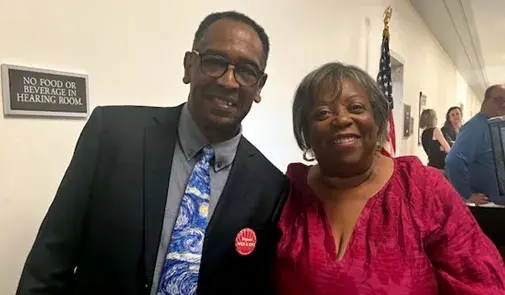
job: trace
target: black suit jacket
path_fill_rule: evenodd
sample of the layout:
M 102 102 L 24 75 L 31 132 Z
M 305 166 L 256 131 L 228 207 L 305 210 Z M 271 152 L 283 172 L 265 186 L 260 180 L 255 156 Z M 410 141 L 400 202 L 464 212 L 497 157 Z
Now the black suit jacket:
M 128 295 L 149 294 L 153 276 L 164 215 L 174 149 L 177 138 L 177 126 L 182 106 L 167 108 L 111 106 L 96 108 L 81 133 L 70 164 L 42 224 L 26 262 L 17 291 L 18 295 L 52 294 L 67 295 L 77 294 L 96 295 Z M 242 138 L 227 182 L 207 229 L 200 270 L 198 294 L 273 294 L 271 278 L 272 262 L 278 237 L 276 224 L 285 198 L 286 182 L 285 176 L 277 169 L 246 139 Z M 248 256 L 241 256 L 236 252 L 234 244 L 237 233 L 246 226 L 256 231 L 258 241 L 255 251 Z

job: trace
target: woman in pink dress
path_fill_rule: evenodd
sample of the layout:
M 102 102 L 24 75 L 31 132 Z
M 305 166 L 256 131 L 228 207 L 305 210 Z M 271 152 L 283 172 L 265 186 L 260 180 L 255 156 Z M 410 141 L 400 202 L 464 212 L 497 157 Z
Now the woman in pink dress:
M 438 170 L 425 166 L 415 157 L 388 158 L 379 152 L 387 131 L 388 104 L 375 82 L 368 74 L 358 68 L 337 63 L 329 63 L 317 69 L 304 78 L 297 90 L 293 105 L 293 122 L 295 136 L 306 160 L 317 160 L 317 164 L 310 166 L 299 163 L 290 164 L 287 173 L 291 181 L 291 192 L 278 224 L 282 234 L 277 250 L 276 273 L 280 295 L 373 295 L 387 294 L 400 295 L 471 294 L 480 295 L 505 294 L 505 271 L 503 262 L 496 248 L 481 230 L 460 196 Z

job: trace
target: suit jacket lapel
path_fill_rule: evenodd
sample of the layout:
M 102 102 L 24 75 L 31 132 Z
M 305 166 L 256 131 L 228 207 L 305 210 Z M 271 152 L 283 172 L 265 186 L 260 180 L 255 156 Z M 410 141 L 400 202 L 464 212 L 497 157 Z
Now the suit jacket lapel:
M 237 148 L 236 156 L 226 184 L 221 195 L 215 211 L 212 216 L 206 231 L 206 235 L 203 252 L 204 252 L 202 259 L 212 259 L 213 255 L 206 255 L 215 246 L 219 244 L 219 239 L 223 237 L 214 233 L 217 229 L 224 229 L 230 226 L 230 221 L 236 220 L 236 215 L 230 212 L 231 208 L 243 206 L 246 198 L 249 191 L 249 187 L 253 173 L 252 168 L 254 165 L 254 151 L 251 145 L 243 136 Z
M 170 177 L 172 163 L 175 146 L 177 138 L 177 128 L 182 106 L 175 108 L 170 108 L 162 115 L 157 116 L 153 119 L 157 122 L 152 126 L 147 127 L 145 131 L 144 164 L 144 254 L 147 281 L 150 286 L 152 284 L 153 277 L 164 217 L 165 207 Z

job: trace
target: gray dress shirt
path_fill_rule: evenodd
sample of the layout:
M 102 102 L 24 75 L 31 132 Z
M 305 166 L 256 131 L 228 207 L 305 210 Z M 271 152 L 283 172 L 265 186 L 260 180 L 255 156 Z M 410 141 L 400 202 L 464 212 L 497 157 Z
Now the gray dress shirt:
M 205 146 L 209 144 L 207 139 L 203 135 L 196 124 L 193 120 L 186 105 L 184 105 L 179 121 L 178 128 L 178 142 L 176 142 L 171 170 L 164 218 L 161 236 L 154 273 L 153 282 L 150 294 L 155 295 L 157 294 L 159 282 L 170 240 L 172 230 L 178 215 L 179 209 L 187 183 L 194 165 L 199 161 L 199 153 Z M 241 131 L 240 133 L 227 141 L 211 145 L 215 153 L 213 167 L 210 171 L 211 192 L 210 196 L 208 216 L 209 220 L 216 206 L 223 189 L 227 181 L 232 164 L 235 157 L 238 144 L 241 138 Z

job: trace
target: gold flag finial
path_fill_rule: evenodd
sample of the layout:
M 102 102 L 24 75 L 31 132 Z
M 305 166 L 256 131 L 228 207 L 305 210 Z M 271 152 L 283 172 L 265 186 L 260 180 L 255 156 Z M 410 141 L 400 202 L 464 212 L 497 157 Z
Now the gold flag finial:
M 390 37 L 390 21 L 392 14 L 392 7 L 390 6 L 388 6 L 384 12 L 384 25 L 383 36 L 384 36 L 388 38 Z

